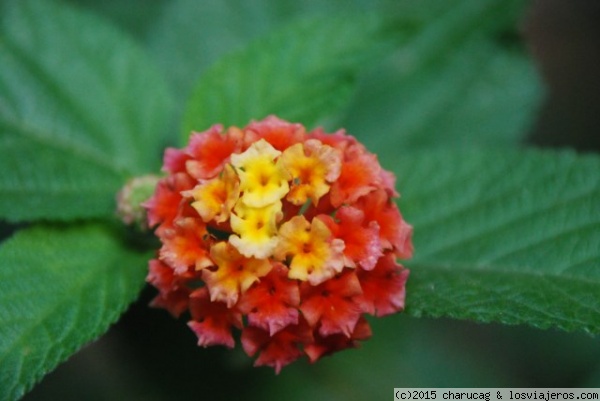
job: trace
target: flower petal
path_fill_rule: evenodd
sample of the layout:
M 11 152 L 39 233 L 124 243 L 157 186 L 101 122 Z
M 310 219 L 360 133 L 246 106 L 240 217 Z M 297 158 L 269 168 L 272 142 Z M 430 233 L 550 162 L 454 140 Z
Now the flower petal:
M 302 302 L 300 309 L 310 326 L 314 328 L 318 328 L 318 333 L 323 336 L 327 336 L 340 333 L 350 337 L 362 312 L 360 306 L 355 302 L 354 297 L 362 293 L 361 287 L 358 279 L 354 271 L 350 270 L 346 271 L 332 279 L 328 280 L 317 286 L 302 286 Z
M 367 222 L 363 211 L 357 208 L 349 206 L 340 207 L 334 217 L 339 221 L 335 222 L 333 218 L 329 218 L 323 219 L 333 233 L 335 237 L 341 239 L 345 245 L 344 252 L 345 258 L 351 262 L 349 266 L 353 267 L 357 264 L 366 270 L 372 270 L 379 258 L 383 255 L 381 242 L 379 238 L 379 227 L 376 221 Z
M 231 331 L 233 327 L 242 329 L 242 318 L 240 313 L 230 309 L 223 303 L 211 301 L 206 287 L 202 287 L 190 295 L 190 311 L 193 319 L 187 324 L 198 337 L 198 345 L 205 347 L 216 345 L 222 345 L 232 349 L 235 344 Z
M 268 331 L 270 336 L 272 336 L 279 331 L 289 325 L 297 324 L 299 316 L 298 308 L 300 301 L 300 295 L 298 283 L 294 280 L 290 280 L 287 276 L 287 267 L 277 262 L 269 274 L 261 278 L 260 282 L 253 285 L 244 295 L 240 300 L 237 307 L 242 313 L 248 316 L 248 321 L 249 325 Z
M 229 218 L 231 211 L 239 197 L 239 181 L 232 167 L 227 165 L 220 176 L 202 183 L 187 193 L 195 200 L 191 205 L 200 215 L 205 223 L 214 219 L 216 223 L 223 223 Z
M 209 240 L 205 224 L 199 219 L 191 218 L 187 217 L 176 220 L 174 225 L 161 231 L 161 238 L 163 245 L 159 252 L 160 259 L 173 267 L 176 273 L 182 273 L 186 271 L 190 268 L 200 270 L 213 264 L 208 255 Z
M 404 309 L 405 295 L 405 285 L 409 274 L 409 270 L 396 263 L 395 256 L 392 252 L 388 252 L 381 258 L 375 268 L 369 272 L 363 271 L 358 271 L 357 274 L 363 293 L 356 298 L 356 302 L 361 306 L 362 311 L 379 317 L 398 312 Z
M 191 189 L 194 185 L 193 181 L 186 173 L 176 173 L 158 182 L 153 196 L 141 205 L 147 210 L 147 217 L 149 228 L 164 223 L 171 226 L 179 212 L 183 198 L 181 192 Z
M 240 179 L 240 190 L 242 193 L 241 201 L 248 206 L 260 208 L 276 202 L 283 198 L 287 193 L 289 189 L 289 174 L 283 167 L 281 163 L 275 160 L 281 153 L 263 139 L 253 144 L 244 153 L 231 155 L 231 163 L 235 167 Z
M 347 148 L 344 153 L 344 160 L 342 166 L 341 173 L 337 181 L 332 185 L 331 192 L 331 201 L 334 206 L 338 207 L 345 203 L 351 203 L 355 202 L 361 197 L 376 189 L 381 185 L 381 169 L 376 156 L 366 151 L 362 145 L 352 145 Z
M 212 246 L 210 254 L 218 269 L 214 272 L 207 269 L 202 272 L 202 277 L 210 291 L 211 301 L 225 302 L 229 308 L 236 304 L 239 298 L 240 293 L 244 293 L 251 285 L 262 277 L 268 274 L 272 267 L 269 261 L 265 259 L 246 258 L 237 251 L 237 249 L 227 242 L 220 242 Z
M 329 191 L 330 183 L 336 180 L 340 176 L 341 162 L 341 152 L 314 139 L 310 139 L 303 144 L 299 143 L 292 146 L 285 150 L 281 156 L 281 162 L 290 174 L 292 182 L 291 188 L 286 198 L 287 200 L 296 205 L 302 205 L 310 199 L 313 204 L 318 204 L 319 199 Z
M 380 189 L 369 194 L 358 201 L 356 206 L 364 211 L 366 220 L 371 221 L 376 221 L 380 228 L 379 235 L 382 244 L 385 249 L 393 249 L 399 258 L 406 259 L 412 257 L 413 249 L 412 238 L 412 227 L 405 222 L 395 202 L 392 201 L 385 190 Z
M 300 346 L 310 344 L 313 340 L 312 333 L 309 327 L 302 318 L 299 323 L 295 325 L 289 325 L 272 336 L 266 331 L 252 326 L 245 327 L 242 332 L 241 341 L 245 352 L 250 356 L 252 356 L 259 352 L 259 356 L 255 362 L 254 366 L 272 366 L 278 375 L 282 368 L 304 355 Z
M 214 125 L 208 130 L 201 133 L 192 133 L 189 144 L 187 148 L 187 152 L 192 158 L 186 162 L 187 170 L 191 176 L 199 180 L 205 180 L 217 176 L 233 152 L 240 152 L 243 139 L 243 134 L 241 130 L 235 128 L 229 129 L 225 134 L 221 134 L 223 129 L 221 125 Z
M 300 124 L 287 122 L 274 116 L 267 116 L 264 120 L 256 122 L 252 122 L 247 126 L 245 134 L 246 142 L 249 145 L 263 139 L 273 146 L 277 150 L 282 151 L 296 143 L 299 143 L 305 140 L 305 128 Z
M 152 300 L 151 306 L 165 309 L 175 317 L 179 317 L 189 307 L 189 297 L 191 290 L 186 286 L 186 282 L 190 281 L 194 279 L 194 275 L 190 273 L 183 275 L 176 275 L 173 269 L 169 266 L 157 259 L 152 259 L 149 263 L 149 272 L 145 280 L 159 290 L 159 294 Z
M 344 265 L 343 251 L 344 247 L 343 240 L 333 239 L 329 228 L 318 218 L 314 218 L 310 224 L 303 216 L 295 216 L 280 227 L 279 233 L 280 241 L 275 251 L 275 257 L 280 260 L 284 260 L 287 255 L 291 256 L 289 277 L 303 281 L 307 280 L 313 285 L 317 285 L 332 277 L 343 269 Z
M 356 324 L 353 331 L 349 337 L 343 334 L 334 334 L 326 336 L 323 336 L 318 333 L 314 335 L 315 340 L 314 342 L 305 346 L 304 350 L 308 357 L 311 363 L 313 363 L 324 356 L 349 348 L 356 348 L 360 345 L 359 341 L 365 340 L 371 337 L 372 334 L 370 326 L 365 318 L 361 317 Z
M 274 203 L 260 208 L 248 207 L 242 203 L 238 203 L 233 211 L 236 213 L 231 215 L 231 227 L 236 234 L 230 236 L 229 241 L 240 253 L 247 257 L 268 258 L 273 254 L 279 241 L 276 224 L 281 218 L 282 203 L 279 200 Z

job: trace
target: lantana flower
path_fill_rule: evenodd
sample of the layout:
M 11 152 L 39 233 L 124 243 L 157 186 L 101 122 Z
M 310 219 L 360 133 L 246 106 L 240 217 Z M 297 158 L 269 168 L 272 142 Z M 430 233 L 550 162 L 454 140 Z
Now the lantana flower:
M 381 167 L 376 156 L 342 130 L 329 135 L 319 128 L 309 132 L 301 125 L 271 116 L 241 128 L 216 125 L 204 132 L 192 134 L 185 149 L 166 149 L 163 170 L 167 174 L 157 182 L 153 195 L 143 205 L 147 211 L 147 220 L 162 244 L 155 259 L 151 260 L 147 281 L 159 290 L 153 305 L 167 310 L 175 316 L 186 316 L 200 346 L 220 345 L 234 348 L 236 331 L 241 331 L 241 346 L 249 356 L 257 356 L 254 364 L 272 366 L 277 373 L 286 365 L 303 356 L 314 362 L 326 355 L 355 346 L 372 335 L 365 315 L 383 316 L 402 311 L 405 303 L 405 285 L 409 272 L 398 261 L 412 256 L 412 227 L 405 222 L 394 200 L 398 195 L 393 174 Z

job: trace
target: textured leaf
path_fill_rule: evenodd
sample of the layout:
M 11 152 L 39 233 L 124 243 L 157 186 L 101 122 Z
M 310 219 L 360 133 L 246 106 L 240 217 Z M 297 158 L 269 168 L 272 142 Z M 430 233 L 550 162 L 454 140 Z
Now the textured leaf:
M 204 70 L 223 56 L 235 50 L 239 50 L 250 41 L 275 29 L 281 28 L 292 20 L 306 16 L 326 13 L 332 15 L 342 12 L 370 10 L 379 5 L 397 1 L 363 0 L 304 0 L 300 2 L 293 0 L 254 0 L 250 2 L 245 0 L 169 0 L 157 25 L 149 35 L 149 47 L 168 78 L 177 96 L 178 109 L 184 107 L 183 103 L 189 98 L 190 90 Z
M 341 124 L 360 137 L 371 147 L 390 149 L 479 146 L 510 146 L 522 140 L 533 122 L 543 93 L 540 80 L 531 61 L 527 56 L 517 31 L 518 23 L 528 2 L 499 0 L 454 0 L 446 2 L 414 2 L 403 16 L 422 28 L 415 31 L 406 44 L 393 53 L 386 63 L 374 69 L 363 81 L 359 91 Z
M 384 33 L 386 26 L 377 15 L 369 14 L 331 18 L 312 18 L 304 19 L 257 41 L 242 50 L 223 58 L 204 73 L 194 91 L 184 118 L 184 135 L 189 135 L 190 130 L 202 130 L 217 122 L 227 125 L 244 125 L 252 119 L 260 119 L 272 113 L 292 121 L 300 121 L 309 126 L 327 117 L 348 101 L 353 89 L 357 73 L 365 66 L 365 62 L 382 53 L 393 34 Z
M 94 18 L 50 1 L 25 0 L 7 3 L 3 12 L 0 36 L 0 146 L 3 150 L 0 166 L 0 216 L 14 221 L 42 218 L 63 219 L 111 215 L 114 208 L 114 195 L 127 176 L 157 169 L 160 161 L 160 149 L 163 144 L 163 128 L 169 115 L 169 101 L 165 87 L 160 78 L 149 66 L 144 56 L 133 43 L 113 28 Z
M 99 226 L 86 226 L 77 228 L 34 228 L 20 231 L 0 246 L 0 365 L 0 400 L 16 400 L 44 375 L 82 346 L 104 332 L 136 297 L 144 281 L 144 263 L 140 255 L 125 250 L 109 230 Z
M 407 300 L 407 311 L 413 315 L 445 316 L 486 322 L 493 321 L 509 324 L 528 323 L 537 327 L 554 327 L 600 333 L 600 200 L 600 157 L 535 151 L 498 152 L 494 151 L 434 152 L 404 154 L 397 159 L 395 169 L 400 178 L 399 186 L 404 196 L 401 203 L 406 218 L 414 225 L 416 256 L 409 264 L 412 268 Z

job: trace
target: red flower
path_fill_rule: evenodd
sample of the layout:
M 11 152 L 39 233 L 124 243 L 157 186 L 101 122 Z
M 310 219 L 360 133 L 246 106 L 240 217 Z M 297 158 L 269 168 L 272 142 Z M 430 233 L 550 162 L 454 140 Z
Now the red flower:
M 358 271 L 358 279 L 363 292 L 358 298 L 358 303 L 361 305 L 362 311 L 377 316 L 385 316 L 400 311 L 404 309 L 405 291 L 405 284 L 408 278 L 409 271 L 396 263 L 394 255 L 389 252 L 380 258 L 378 263 L 372 271 Z
M 289 325 L 294 325 L 298 323 L 299 313 L 298 307 L 300 302 L 300 293 L 298 283 L 294 280 L 288 278 L 287 268 L 278 262 L 268 275 L 264 277 L 255 285 L 249 289 L 238 305 L 238 309 L 244 314 L 248 316 L 248 321 L 249 325 L 268 331 L 271 336 L 279 331 Z
M 371 270 L 382 255 L 382 246 L 379 237 L 379 225 L 376 221 L 365 219 L 364 211 L 355 207 L 347 206 L 339 208 L 334 218 L 327 216 L 324 220 L 331 230 L 336 238 L 342 239 L 345 245 L 344 254 L 347 258 L 346 262 L 348 266 L 353 267 L 358 265 L 366 270 Z M 339 221 L 337 224 L 335 220 Z
M 247 147 L 261 139 L 265 139 L 269 143 L 277 150 L 282 151 L 297 143 L 305 142 L 305 128 L 300 124 L 291 124 L 274 116 L 270 116 L 259 122 L 252 122 L 246 127 L 245 136 L 245 142 Z
M 304 350 L 311 362 L 315 362 L 322 357 L 347 348 L 355 348 L 359 346 L 361 341 L 369 339 L 372 334 L 370 326 L 365 318 L 361 317 L 356 324 L 353 331 L 349 336 L 342 334 L 334 334 L 326 336 L 323 336 L 318 333 L 316 334 L 312 343 L 308 344 L 304 347 Z
M 344 203 L 351 204 L 355 202 L 361 197 L 375 190 L 382 185 L 381 167 L 378 162 L 376 156 L 367 152 L 362 145 L 354 145 L 346 148 L 344 152 L 344 161 L 342 165 L 341 173 L 337 181 L 333 183 L 331 190 L 331 201 L 334 206 L 339 207 Z
M 170 313 L 176 317 L 180 316 L 184 311 L 188 309 L 190 290 L 187 286 L 187 282 L 193 280 L 193 274 L 176 275 L 173 269 L 169 266 L 156 259 L 152 259 L 149 263 L 149 272 L 147 277 L 147 281 L 159 290 L 159 294 L 152 302 L 153 306 L 167 309 Z
M 190 138 L 190 142 L 186 153 L 191 157 L 186 163 L 186 167 L 189 174 L 193 177 L 200 180 L 212 178 L 218 175 L 231 154 L 241 150 L 243 134 L 238 129 L 232 128 L 222 135 L 222 127 L 219 125 L 215 125 L 205 132 L 201 133 L 193 133 Z
M 163 171 L 173 174 L 182 172 L 186 172 L 186 164 L 192 157 L 185 152 L 187 151 L 183 150 L 174 148 L 166 148 L 163 159 Z
M 206 227 L 199 218 L 184 217 L 177 220 L 175 224 L 171 227 L 166 228 L 159 233 L 163 244 L 159 252 L 159 258 L 173 268 L 176 273 L 183 273 L 192 267 L 198 270 L 211 265 L 212 263 L 208 255 L 208 251 L 210 244 L 208 240 L 208 233 Z
M 413 252 L 412 237 L 412 227 L 404 221 L 399 211 L 397 206 L 389 197 L 385 190 L 379 189 L 358 200 L 357 206 L 364 211 L 366 220 L 376 222 L 380 228 L 379 235 L 384 249 L 393 249 L 399 258 L 407 259 L 411 257 Z
M 284 329 L 272 335 L 265 331 L 252 326 L 249 326 L 243 329 L 241 339 L 242 345 L 246 353 L 251 356 L 259 352 L 259 356 L 255 362 L 255 366 L 272 366 L 278 374 L 283 366 L 285 366 L 304 355 L 302 347 L 313 342 L 312 330 L 302 318 L 298 324 L 288 326 Z
M 171 175 L 164 179 L 158 182 L 154 195 L 142 205 L 147 209 L 147 219 L 150 227 L 164 223 L 171 225 L 174 219 L 177 217 L 182 199 L 181 192 L 193 186 L 193 180 L 187 174 L 181 173 L 177 173 Z
M 325 336 L 340 333 L 350 337 L 362 313 L 360 306 L 353 298 L 362 293 L 362 289 L 354 271 L 348 270 L 343 273 L 317 286 L 307 285 L 303 285 L 302 292 L 302 302 L 300 309 L 310 325 L 316 329 L 320 335 Z
M 156 186 L 154 195 L 143 204 L 147 211 L 147 219 L 162 244 L 150 266 L 147 281 L 160 291 L 152 304 L 179 316 L 188 310 L 192 319 L 187 323 L 196 335 L 200 346 L 222 345 L 231 348 L 235 346 L 234 333 L 241 329 L 241 345 L 249 356 L 257 355 L 255 366 L 272 366 L 277 373 L 286 365 L 303 356 L 313 362 L 326 355 L 357 346 L 372 335 L 364 314 L 382 316 L 403 310 L 408 272 L 395 260 L 412 256 L 412 227 L 405 222 L 393 198 L 397 196 L 394 174 L 380 167 L 376 156 L 342 130 L 330 135 L 319 129 L 307 133 L 301 124 L 292 124 L 272 116 L 241 129 L 234 127 L 225 130 L 217 124 L 204 133 L 194 133 L 185 149 L 166 149 L 163 170 L 167 174 Z
M 240 313 L 233 309 L 228 308 L 224 303 L 211 301 L 206 286 L 197 290 L 190 295 L 190 311 L 193 318 L 188 324 L 198 337 L 198 345 L 205 347 L 216 345 L 222 345 L 231 348 L 235 345 L 231 331 L 232 327 L 242 328 L 242 317 Z

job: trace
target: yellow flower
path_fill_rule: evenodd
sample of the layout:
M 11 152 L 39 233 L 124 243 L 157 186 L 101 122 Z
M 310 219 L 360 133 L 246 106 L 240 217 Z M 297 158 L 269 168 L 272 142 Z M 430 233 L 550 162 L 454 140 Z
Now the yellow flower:
M 313 285 L 317 285 L 327 280 L 343 270 L 344 264 L 343 250 L 344 242 L 338 239 L 333 239 L 330 230 L 319 218 L 313 218 L 310 224 L 303 215 L 293 217 L 293 218 L 281 225 L 279 232 L 280 241 L 275 251 L 275 257 L 280 260 L 285 260 L 286 256 L 291 256 L 290 268 L 288 276 L 291 279 L 297 279 L 303 281 L 308 281 Z
M 231 228 L 236 234 L 230 236 L 229 241 L 240 253 L 248 257 L 267 258 L 272 255 L 278 242 L 276 223 L 282 218 L 282 203 L 278 199 L 276 202 L 260 208 L 246 206 L 243 202 L 238 202 L 234 209 L 235 214 L 231 214 Z
M 190 204 L 199 214 L 205 223 L 213 219 L 218 223 L 224 222 L 229 218 L 231 210 L 237 201 L 239 196 L 239 181 L 235 172 L 231 166 L 227 165 L 220 176 L 205 182 L 196 186 L 193 190 L 189 191 L 187 195 L 191 195 L 196 200 Z
M 247 206 L 260 208 L 278 201 L 286 195 L 289 189 L 288 182 L 290 178 L 289 174 L 283 167 L 281 163 L 275 160 L 280 156 L 281 152 L 277 150 L 263 139 L 252 144 L 244 153 L 231 155 L 231 163 L 235 167 L 240 179 L 240 190 L 242 193 L 241 201 Z
M 236 304 L 239 298 L 240 293 L 244 293 L 252 284 L 270 272 L 272 265 L 268 259 L 263 259 L 247 258 L 242 255 L 230 244 L 226 242 L 219 242 L 211 247 L 210 254 L 218 269 L 214 272 L 207 269 L 203 270 L 202 277 L 209 289 L 211 301 L 218 301 L 226 303 L 229 309 Z
M 282 163 L 292 176 L 292 186 L 286 199 L 296 205 L 303 205 L 309 198 L 313 204 L 317 204 L 319 199 L 328 192 L 330 187 L 329 183 L 334 181 L 339 177 L 341 169 L 341 155 L 339 151 L 314 139 L 309 139 L 304 144 L 299 143 L 292 146 L 285 150 L 280 158 Z

